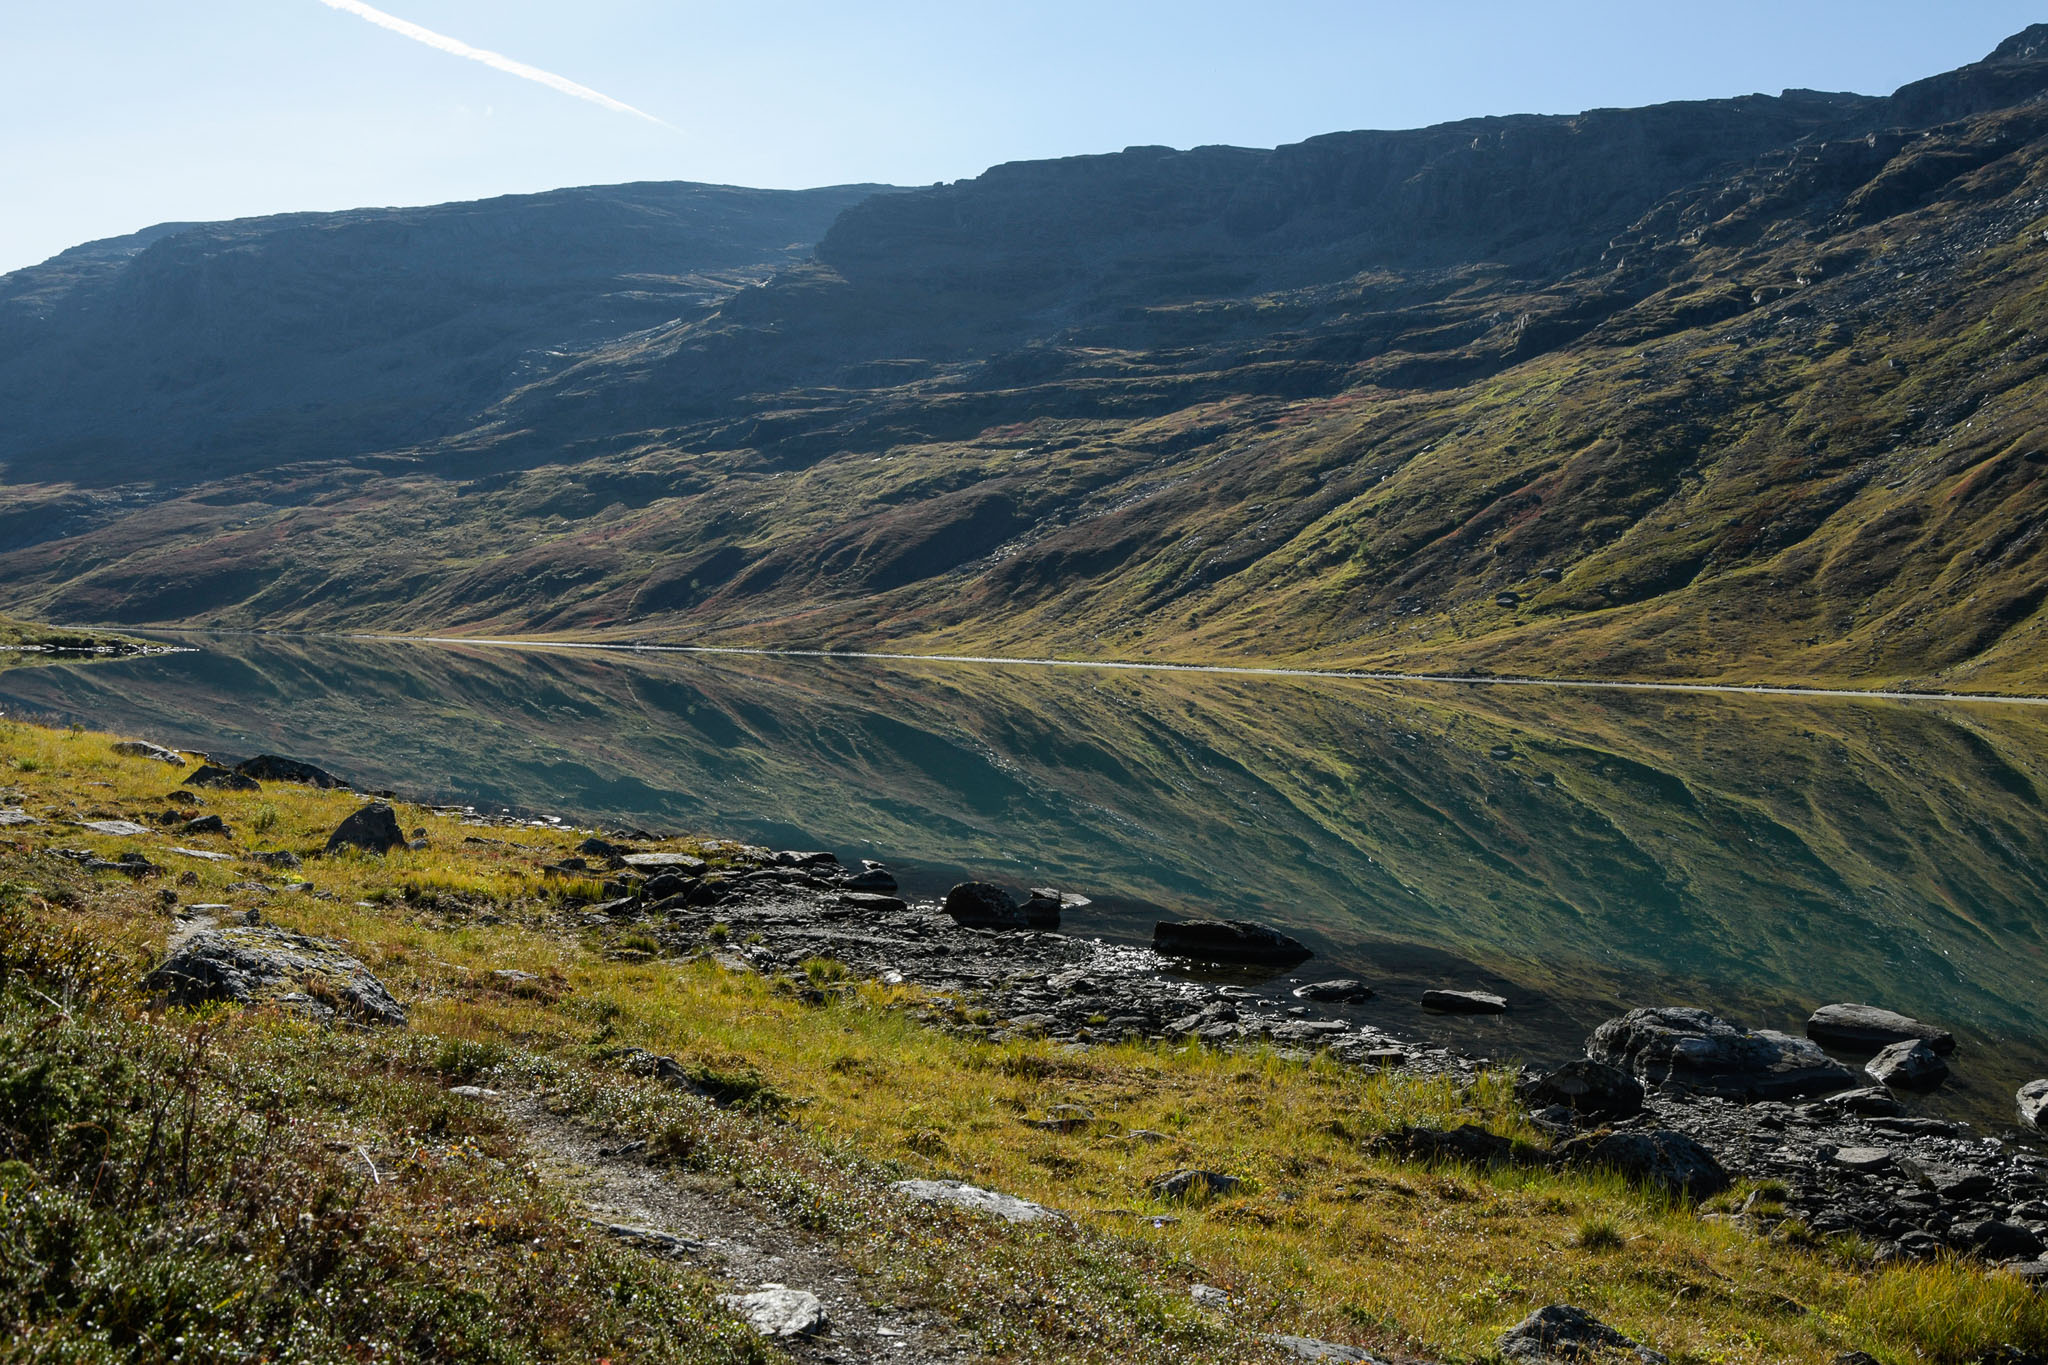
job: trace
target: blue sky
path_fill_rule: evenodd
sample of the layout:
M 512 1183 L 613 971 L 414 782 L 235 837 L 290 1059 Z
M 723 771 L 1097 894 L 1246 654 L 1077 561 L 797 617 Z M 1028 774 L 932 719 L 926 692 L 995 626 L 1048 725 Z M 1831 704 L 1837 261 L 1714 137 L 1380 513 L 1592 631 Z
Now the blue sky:
M 1137 2 L 712 4 L 673 0 L 379 0 L 392 15 L 567 78 L 664 121 L 668 128 L 429 47 L 315 0 L 73 0 L 57 6 L 17 0 L 0 8 L 0 174 L 9 210 L 0 217 L 0 271 L 41 259 L 69 245 L 162 221 L 469 198 L 577 184 L 674 178 L 780 187 L 872 180 L 911 185 L 967 177 L 994 163 L 1155 143 L 1271 145 L 1337 129 L 1410 126 L 1485 113 L 1555 112 L 1801 87 L 1877 92 L 1981 57 L 2004 36 L 2048 15 L 2048 3 L 1735 0 L 1709 5 L 1606 3 Z

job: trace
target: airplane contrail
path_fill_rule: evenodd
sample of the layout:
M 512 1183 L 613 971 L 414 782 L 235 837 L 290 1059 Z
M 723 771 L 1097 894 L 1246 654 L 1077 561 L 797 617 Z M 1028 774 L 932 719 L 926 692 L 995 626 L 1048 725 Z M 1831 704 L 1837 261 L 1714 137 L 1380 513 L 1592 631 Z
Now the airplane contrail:
M 358 0 L 319 0 L 329 7 L 361 18 L 371 23 L 444 52 L 481 63 L 503 72 L 536 82 L 564 94 L 677 131 L 672 125 L 657 117 L 581 84 L 490 50 L 479 48 L 399 18 Z

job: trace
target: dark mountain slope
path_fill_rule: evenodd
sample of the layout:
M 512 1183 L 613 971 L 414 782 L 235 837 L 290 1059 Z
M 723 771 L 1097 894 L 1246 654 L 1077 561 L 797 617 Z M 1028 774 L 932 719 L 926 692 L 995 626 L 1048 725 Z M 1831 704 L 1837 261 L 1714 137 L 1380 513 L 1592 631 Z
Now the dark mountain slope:
M 26 608 L 80 619 L 551 632 L 800 645 L 861 644 L 1572 673 L 2048 688 L 2039 630 L 2048 589 L 2048 341 L 2037 332 L 2048 290 L 2048 67 L 2041 28 L 1980 63 L 1881 98 L 1807 94 L 1323 138 L 1279 151 L 1150 149 L 1019 167 L 850 207 L 808 261 L 683 320 L 607 340 L 503 395 L 471 431 L 400 453 L 284 466 L 165 498 L 12 482 L 0 507 L 0 572 Z
M 417 209 L 374 209 L 156 227 L 127 237 L 87 244 L 0 280 L 0 399 L 11 419 L 0 432 L 0 459 L 12 483 L 62 479 L 99 487 L 135 479 L 182 485 L 270 464 L 416 445 L 467 428 L 483 406 L 601 339 L 707 312 L 738 288 L 808 253 L 836 214 L 875 187 L 779 192 L 684 184 L 645 184 L 573 190 Z

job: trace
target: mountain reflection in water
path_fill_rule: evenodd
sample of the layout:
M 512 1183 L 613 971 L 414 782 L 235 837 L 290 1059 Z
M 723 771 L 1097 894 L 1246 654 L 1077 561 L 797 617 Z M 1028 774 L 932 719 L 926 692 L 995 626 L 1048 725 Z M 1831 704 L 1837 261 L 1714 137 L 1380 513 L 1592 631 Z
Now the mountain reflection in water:
M 2043 941 L 2048 919 L 2048 708 L 1224 676 L 217 636 L 192 655 L 14 671 L 0 679 L 0 704 L 231 756 L 281 751 L 412 796 L 819 847 L 889 861 L 924 891 L 962 874 L 1082 892 L 1098 906 L 1068 917 L 1070 931 L 1142 939 L 1158 912 L 1260 918 L 1305 938 L 1319 950 L 1309 973 L 1356 973 L 1381 990 L 1366 1012 L 1383 1024 L 1530 1059 L 1569 1053 L 1597 1020 L 1636 1003 L 1703 1003 L 1752 1025 L 1797 1028 L 1806 1010 L 1831 1000 L 1870 1001 L 1954 1027 L 1965 1041 L 1947 1101 L 1996 1120 L 2019 1080 L 2048 1073 Z M 1426 1019 L 1412 1005 L 1423 984 L 1500 987 L 1518 1007 L 1497 1021 Z

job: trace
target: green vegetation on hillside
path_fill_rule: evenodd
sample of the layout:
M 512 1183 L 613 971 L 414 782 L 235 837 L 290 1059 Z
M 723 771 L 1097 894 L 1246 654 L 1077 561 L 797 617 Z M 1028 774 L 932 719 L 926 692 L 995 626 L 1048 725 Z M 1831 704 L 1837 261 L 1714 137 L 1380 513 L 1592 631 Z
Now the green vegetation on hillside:
M 747 1360 L 765 1353 L 716 1306 L 701 1275 L 596 1239 L 559 1191 L 540 1180 L 512 1098 L 639 1140 L 664 1170 L 734 1191 L 831 1245 L 875 1292 L 946 1315 L 997 1360 L 1263 1359 L 1258 1333 L 1287 1329 L 1470 1360 L 1535 1305 L 1575 1301 L 1683 1362 L 1822 1360 L 1853 1347 L 1891 1364 L 1967 1361 L 1996 1344 L 2048 1348 L 2048 1302 L 2017 1279 L 1959 1264 L 1873 1267 L 1861 1245 L 1773 1220 L 1769 1200 L 1695 1210 L 1596 1176 L 1418 1167 L 1371 1153 L 1367 1140 L 1398 1122 L 1470 1120 L 1527 1135 L 1502 1077 L 1465 1089 L 1271 1054 L 1131 1045 L 1078 1051 L 959 1037 L 919 1020 L 944 1003 L 814 966 L 810 994 L 707 955 L 665 960 L 621 927 L 586 927 L 574 901 L 584 886 L 542 874 L 579 836 L 532 826 L 476 843 L 457 817 L 402 807 L 425 848 L 307 859 L 302 892 L 247 855 L 262 848 L 312 854 L 357 798 L 279 785 L 203 796 L 236 834 L 186 836 L 228 860 L 179 856 L 163 838 L 98 834 L 69 821 L 123 817 L 151 825 L 179 774 L 155 760 L 114 755 L 107 735 L 0 726 L 5 800 L 42 823 L 10 825 L 0 843 L 0 1196 L 0 1323 L 18 1359 L 243 1359 L 259 1337 L 273 1358 Z M 135 984 L 171 926 L 174 901 L 259 909 L 266 921 L 344 942 L 411 1007 L 407 1031 L 321 1030 L 281 1006 L 168 1011 L 148 1005 Z M 954 1175 L 1070 1210 L 1073 1226 L 1050 1232 L 907 1205 L 884 1193 L 886 1179 Z M 1244 1189 L 1197 1205 L 1161 1206 L 1142 1187 L 1163 1169 L 1199 1163 L 1249 1177 Z M 630 1073 L 631 1048 L 667 1054 L 751 1103 L 717 1108 Z M 145 855 L 165 872 L 142 880 L 57 855 L 59 847 Z M 1055 1133 L 1018 1122 L 1070 1102 L 1115 1121 L 1088 1132 Z M 1236 1307 L 1213 1315 L 1188 1299 L 1194 1281 L 1226 1289 Z M 497 1103 L 445 1093 L 456 1082 L 499 1090 Z

